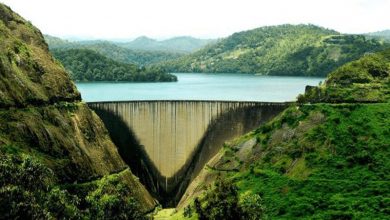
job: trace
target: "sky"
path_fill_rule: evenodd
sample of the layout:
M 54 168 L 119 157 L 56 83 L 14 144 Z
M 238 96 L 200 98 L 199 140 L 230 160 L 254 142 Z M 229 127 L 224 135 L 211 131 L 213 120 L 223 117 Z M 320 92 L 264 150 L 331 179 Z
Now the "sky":
M 96 39 L 133 39 L 140 36 L 146 36 L 159 39 L 164 39 L 176 36 L 191 36 L 201 38 L 216 38 L 225 37 L 235 32 L 252 29 L 263 26 L 283 24 L 313 24 L 332 29 L 345 33 L 362 33 L 390 29 L 390 0 L 0 0 L 40 29 L 43 33 L 65 38 Z

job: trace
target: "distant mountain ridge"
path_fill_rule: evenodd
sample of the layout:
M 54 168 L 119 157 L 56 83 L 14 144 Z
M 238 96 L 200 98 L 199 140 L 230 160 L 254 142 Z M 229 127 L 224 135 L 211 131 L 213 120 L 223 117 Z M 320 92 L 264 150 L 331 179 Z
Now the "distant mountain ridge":
M 338 67 L 350 61 L 358 59 L 365 54 L 379 51 L 390 47 L 390 42 L 375 35 L 386 36 L 386 31 L 362 35 L 356 35 L 342 34 L 336 31 L 309 24 L 294 25 L 286 24 L 275 26 L 267 26 L 235 33 L 226 38 L 215 40 L 202 40 L 190 37 L 178 37 L 160 41 L 143 36 L 129 42 L 124 43 L 105 41 L 86 41 L 72 42 L 49 36 L 45 36 L 50 49 L 60 48 L 89 49 L 118 62 L 137 64 L 141 66 L 157 66 L 170 72 L 198 72 L 203 73 L 207 72 L 224 73 L 247 73 L 267 75 L 314 76 L 324 76 Z
M 51 51 L 58 49 L 64 50 L 75 49 L 85 49 L 92 50 L 106 57 L 118 62 L 135 64 L 137 65 L 144 66 L 160 62 L 171 60 L 183 56 L 183 53 L 170 52 L 158 51 L 134 50 L 125 48 L 118 45 L 112 42 L 108 41 L 95 40 L 89 41 L 69 41 L 56 37 L 45 35 L 45 39 Z
M 138 50 L 159 51 L 179 52 L 184 53 L 190 53 L 202 48 L 208 44 L 212 44 L 217 41 L 213 39 L 200 39 L 188 36 L 184 36 L 171 38 L 166 40 L 161 40 L 161 41 L 146 37 L 147 36 L 141 36 L 132 41 L 124 43 L 115 43 L 118 45 L 130 49 Z
M 157 40 L 146 36 L 142 36 L 138 37 L 131 41 L 125 42 L 119 42 L 108 40 L 68 40 L 53 36 L 49 35 L 44 35 L 45 39 L 51 48 L 62 48 L 71 45 L 90 45 L 104 43 L 108 43 L 116 45 L 125 48 L 133 50 L 148 51 L 155 51 L 175 53 L 190 53 L 202 48 L 207 45 L 217 42 L 217 39 L 202 39 L 196 38 L 189 36 L 183 36 L 175 37 L 164 40 Z
M 373 52 L 384 49 L 390 45 L 376 39 L 368 39 L 362 35 L 348 35 L 342 34 L 336 31 L 312 25 L 287 25 L 268 26 L 246 31 L 235 33 L 230 36 L 191 54 L 159 64 L 164 68 L 171 72 L 197 72 L 204 73 L 208 72 L 225 73 L 255 73 L 265 75 L 292 75 L 315 76 L 324 76 L 328 73 L 347 62 L 357 59 L 367 53 Z
M 386 29 L 388 30 L 385 30 L 374 32 L 369 33 L 365 34 L 367 36 L 377 38 L 388 41 L 390 41 L 390 29 Z

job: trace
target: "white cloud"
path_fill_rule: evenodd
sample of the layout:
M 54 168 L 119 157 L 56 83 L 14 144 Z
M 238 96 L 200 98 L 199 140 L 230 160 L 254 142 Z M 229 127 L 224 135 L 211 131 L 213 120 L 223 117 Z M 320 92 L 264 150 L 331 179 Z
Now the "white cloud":
M 390 29 L 390 0 L 266 0 L 121 0 L 0 0 L 27 19 L 31 21 L 45 33 L 57 36 L 74 36 L 100 38 L 132 38 L 142 35 L 160 38 L 182 35 L 189 35 L 199 37 L 221 37 L 229 35 L 234 32 L 258 27 L 266 25 L 273 25 L 287 23 L 312 23 L 347 33 L 358 33 L 375 31 L 385 29 Z

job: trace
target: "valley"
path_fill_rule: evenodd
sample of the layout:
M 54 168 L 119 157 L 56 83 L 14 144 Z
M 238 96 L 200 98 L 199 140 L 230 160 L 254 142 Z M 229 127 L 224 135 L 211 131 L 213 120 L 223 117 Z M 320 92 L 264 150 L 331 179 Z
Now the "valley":
M 198 38 L 186 36 L 157 40 L 144 36 L 125 41 L 93 40 L 73 41 L 43 34 L 38 28 L 4 4 L 0 3 L 0 219 L 227 219 L 387 219 L 390 215 L 390 51 L 387 30 L 363 34 L 348 34 L 310 24 L 280 24 L 239 31 L 222 38 Z

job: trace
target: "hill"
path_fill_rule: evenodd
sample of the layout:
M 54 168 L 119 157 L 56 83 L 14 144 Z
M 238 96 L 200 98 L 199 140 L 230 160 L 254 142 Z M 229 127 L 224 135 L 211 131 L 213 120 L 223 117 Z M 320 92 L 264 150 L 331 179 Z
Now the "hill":
M 177 81 L 177 77 L 173 75 L 156 68 L 141 68 L 133 64 L 120 63 L 101 55 L 93 50 L 83 49 L 52 49 L 53 54 L 64 66 L 68 71 L 72 79 L 78 81 L 120 81 L 143 82 L 164 82 Z
M 170 39 L 159 41 L 143 36 L 137 38 L 131 42 L 121 43 L 117 43 L 117 45 L 130 49 L 136 50 L 159 51 L 171 52 L 184 53 L 188 53 L 193 52 L 202 48 L 207 45 L 215 43 L 215 40 L 207 39 L 199 39 L 191 37 L 186 36 L 170 38 Z
M 268 123 L 242 137 L 224 145 L 220 152 L 208 163 L 188 188 L 179 205 L 179 211 L 171 217 L 179 219 L 268 219 L 386 219 L 390 212 L 388 204 L 390 197 L 389 180 L 390 160 L 390 99 L 389 95 L 390 75 L 390 49 L 376 54 L 371 54 L 345 65 L 330 73 L 325 83 L 315 88 L 308 89 L 305 95 L 300 96 L 301 104 L 292 106 Z M 365 91 L 373 91 L 365 96 Z
M 67 47 L 73 44 L 73 42 L 56 37 L 48 35 L 43 35 L 46 42 L 49 46 L 50 49 L 58 48 L 62 48 Z
M 390 41 L 390 30 L 385 30 L 381 31 L 373 32 L 365 34 L 366 36 L 379 39 L 381 40 Z
M 271 26 L 259 28 L 252 30 L 236 33 L 218 42 L 198 51 L 180 58 L 160 64 L 170 72 L 206 72 L 229 73 L 255 73 L 265 75 L 286 75 L 309 76 L 324 76 L 338 67 L 347 62 L 356 59 L 369 52 L 377 51 L 388 46 L 374 39 L 367 39 L 363 36 L 359 35 L 344 35 L 337 32 L 312 25 L 282 25 L 278 26 Z
M 118 62 L 135 64 L 140 66 L 144 66 L 160 62 L 162 62 L 178 58 L 184 55 L 182 53 L 178 53 L 159 51 L 149 51 L 133 50 L 129 49 L 119 46 L 112 42 L 104 41 L 84 41 L 72 42 L 51 36 L 45 34 L 45 39 L 49 46 L 50 50 L 61 49 L 85 49 L 92 50 L 106 57 Z
M 346 64 L 329 74 L 328 78 L 323 85 L 316 87 L 307 87 L 305 94 L 298 97 L 299 102 L 309 102 L 316 103 L 320 102 L 333 103 L 369 103 L 386 102 L 390 101 L 390 49 L 373 54 L 367 54 L 360 59 Z
M 64 69 L 51 55 L 40 31 L 5 5 L 0 4 L 0 135 L 0 219 L 135 219 L 142 218 L 142 214 L 154 208 L 156 202 L 133 174 L 120 156 L 101 120 L 81 99 L 80 94 Z

